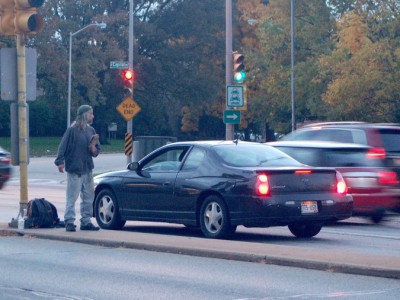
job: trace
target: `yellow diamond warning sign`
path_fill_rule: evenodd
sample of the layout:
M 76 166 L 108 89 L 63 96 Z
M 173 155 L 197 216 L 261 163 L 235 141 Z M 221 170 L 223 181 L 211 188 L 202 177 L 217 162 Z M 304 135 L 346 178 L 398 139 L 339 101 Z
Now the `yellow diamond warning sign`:
M 139 106 L 132 98 L 128 97 L 124 99 L 116 108 L 125 119 L 126 121 L 130 121 L 136 114 L 140 112 L 141 108 Z

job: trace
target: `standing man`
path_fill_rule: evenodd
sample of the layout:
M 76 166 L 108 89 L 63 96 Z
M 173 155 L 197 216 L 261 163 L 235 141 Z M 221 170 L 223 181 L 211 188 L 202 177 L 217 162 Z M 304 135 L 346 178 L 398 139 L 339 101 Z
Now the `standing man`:
M 81 199 L 80 208 L 81 217 L 80 222 L 80 230 L 84 230 L 95 231 L 100 229 L 91 223 L 91 218 L 93 215 L 94 185 L 92 171 L 94 167 L 93 157 L 97 157 L 100 151 L 100 147 L 95 129 L 91 126 L 94 116 L 92 107 L 88 105 L 83 105 L 78 108 L 76 121 L 71 124 L 64 134 L 58 149 L 58 153 L 54 163 L 58 168 L 59 172 L 63 173 L 65 168 L 67 175 L 66 204 L 64 219 L 66 226 L 66 231 L 71 232 L 76 232 L 75 219 L 75 204 L 79 194 Z

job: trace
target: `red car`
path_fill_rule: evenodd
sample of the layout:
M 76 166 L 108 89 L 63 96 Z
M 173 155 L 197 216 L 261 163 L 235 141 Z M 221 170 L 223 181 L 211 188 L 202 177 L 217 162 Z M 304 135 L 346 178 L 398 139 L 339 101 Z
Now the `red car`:
M 11 167 L 12 169 L 11 162 L 11 157 L 9 153 L 2 148 L 0 146 L 0 188 L 1 190 L 5 183 L 5 182 L 9 180 L 11 176 Z
M 376 151 L 372 148 L 365 145 L 332 142 L 320 141 L 279 141 L 277 142 L 268 143 L 303 163 L 311 166 L 330 167 L 335 167 L 343 176 L 347 184 L 349 193 L 352 194 L 354 202 L 353 211 L 353 216 L 368 216 L 376 223 L 381 221 L 387 210 L 391 210 L 398 205 L 398 197 L 399 191 L 397 187 L 399 182 L 396 172 L 384 166 L 384 162 L 382 157 L 376 155 Z
M 288 141 L 301 140 L 333 141 L 337 142 L 361 144 L 370 146 L 373 153 L 377 156 L 383 158 L 386 167 L 397 173 L 397 175 L 400 179 L 400 124 L 388 123 L 379 123 L 353 122 L 345 121 L 343 122 L 331 122 L 311 123 L 300 128 L 283 137 L 282 140 Z M 398 196 L 398 205 L 391 210 L 400 213 L 400 192 Z M 400 183 L 398 187 L 400 191 Z

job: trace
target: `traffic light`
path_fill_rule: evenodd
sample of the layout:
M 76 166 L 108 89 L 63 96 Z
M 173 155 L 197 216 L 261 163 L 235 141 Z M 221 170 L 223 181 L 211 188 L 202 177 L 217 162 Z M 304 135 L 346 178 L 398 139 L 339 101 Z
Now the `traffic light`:
M 129 69 L 127 69 L 123 71 L 122 75 L 125 86 L 124 89 L 124 96 L 127 97 L 131 97 L 133 94 L 133 85 L 135 77 L 133 70 Z
M 133 70 L 127 69 L 123 71 L 123 78 L 125 81 L 126 82 L 133 82 L 134 78 L 134 72 L 132 71 Z
M 245 72 L 244 71 L 244 55 L 239 53 L 236 51 L 234 52 L 233 53 L 233 79 L 235 83 L 242 83 L 244 80 L 246 76 Z
M 42 6 L 45 0 L 0 0 L 0 35 L 34 34 L 38 33 L 42 30 L 44 26 L 44 22 L 42 17 L 38 15 L 36 9 Z

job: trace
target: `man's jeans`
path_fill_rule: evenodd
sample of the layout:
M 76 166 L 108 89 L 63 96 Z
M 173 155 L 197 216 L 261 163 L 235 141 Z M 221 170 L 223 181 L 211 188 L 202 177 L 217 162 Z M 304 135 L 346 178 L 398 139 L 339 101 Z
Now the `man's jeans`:
M 85 225 L 91 222 L 90 220 L 93 215 L 94 188 L 93 177 L 92 172 L 80 175 L 72 173 L 67 173 L 67 179 L 66 202 L 66 208 L 64 218 L 65 224 L 74 223 L 75 219 L 75 204 L 79 194 L 81 198 L 80 209 L 81 218 L 80 221 L 81 225 Z

